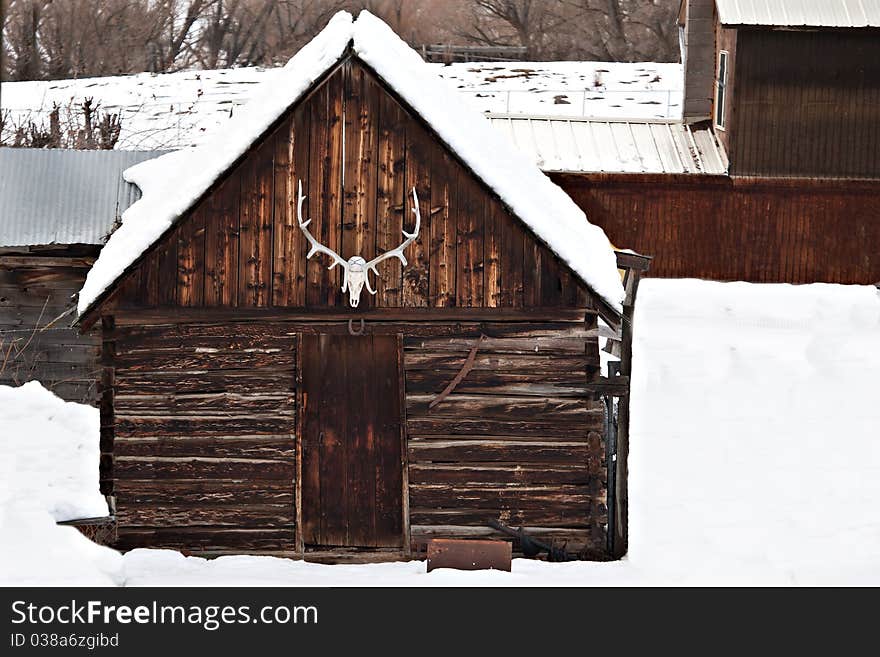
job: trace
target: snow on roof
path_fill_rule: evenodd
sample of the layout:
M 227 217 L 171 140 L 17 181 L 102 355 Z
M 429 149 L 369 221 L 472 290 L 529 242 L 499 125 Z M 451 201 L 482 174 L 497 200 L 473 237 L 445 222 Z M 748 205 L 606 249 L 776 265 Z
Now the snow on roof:
M 237 113 L 223 131 L 197 148 L 181 150 L 127 169 L 125 178 L 142 188 L 143 197 L 123 214 L 121 227 L 112 235 L 89 274 L 79 295 L 78 312 L 83 315 L 144 251 L 160 238 L 249 147 L 332 66 L 344 56 L 350 41 L 355 55 L 365 62 L 430 125 L 452 151 L 524 221 L 593 291 L 615 308 L 620 308 L 623 292 L 613 251 L 602 229 L 590 223 L 571 198 L 490 125 L 489 121 L 453 94 L 412 49 L 383 22 L 365 10 L 355 22 L 348 12 L 338 12 L 324 29 L 277 73 L 271 84 L 263 85 L 250 102 Z
M 488 113 L 569 116 L 627 119 L 675 119 L 681 117 L 683 78 L 681 63 L 570 62 L 548 62 L 458 63 L 445 66 L 433 64 L 439 75 L 469 100 L 476 108 Z
M 121 115 L 122 127 L 116 149 L 135 150 L 171 150 L 203 143 L 256 94 L 261 82 L 270 82 L 282 68 L 243 68 L 46 81 L 3 82 L 2 108 L 9 118 L 3 132 L 8 139 L 15 127 L 30 119 L 45 123 L 55 103 L 65 109 L 79 105 L 86 98 L 93 97 L 103 110 Z M 625 119 L 680 119 L 683 77 L 680 63 L 556 62 L 481 63 L 427 64 L 430 68 L 481 112 Z
M 545 172 L 575 172 L 685 174 L 725 175 L 727 171 L 727 158 L 708 123 L 688 124 L 678 121 L 616 121 L 580 118 L 548 117 L 533 117 L 513 115 L 489 115 L 490 120 L 494 127 L 504 134 Z
M 716 0 L 720 22 L 725 25 L 747 25 L 803 27 L 831 27 L 840 28 L 863 27 L 880 27 L 880 1 L 876 0 Z

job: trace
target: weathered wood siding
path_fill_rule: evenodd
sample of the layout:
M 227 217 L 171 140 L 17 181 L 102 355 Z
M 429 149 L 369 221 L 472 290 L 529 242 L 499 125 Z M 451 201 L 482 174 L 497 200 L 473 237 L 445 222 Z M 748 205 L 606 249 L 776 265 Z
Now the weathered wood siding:
M 598 340 L 584 331 L 595 324 L 595 315 L 586 323 L 507 324 L 488 327 L 486 333 L 493 336 L 481 341 L 472 370 L 447 398 L 431 409 L 429 404 L 459 371 L 478 338 L 455 336 L 405 338 L 406 407 L 409 469 L 409 504 L 412 539 L 417 547 L 434 537 L 496 537 L 486 523 L 491 518 L 516 527 L 525 526 L 530 534 L 597 558 L 605 554 L 607 513 L 603 404 L 591 400 L 584 385 L 599 376 Z
M 348 336 L 345 322 L 283 319 L 229 321 L 221 312 L 214 322 L 203 316 L 199 322 L 152 324 L 149 315 L 122 315 L 120 324 L 105 326 L 107 402 L 101 406 L 104 491 L 115 496 L 120 548 L 167 547 L 208 554 L 239 552 L 297 555 L 297 479 L 297 381 L 303 380 L 297 364 L 310 361 L 296 355 L 297 335 L 331 334 Z M 596 558 L 606 557 L 606 470 L 602 404 L 592 401 L 587 385 L 599 375 L 596 312 L 589 310 L 523 315 L 510 319 L 446 321 L 438 310 L 431 321 L 367 321 L 367 334 L 403 336 L 402 351 L 408 494 L 405 504 L 412 548 L 418 551 L 431 536 L 498 536 L 486 524 L 489 518 L 527 527 L 532 534 Z M 447 398 L 431 410 L 427 405 L 457 374 L 482 334 L 474 368 Z M 303 483 L 301 495 L 309 495 L 310 488 Z
M 363 292 L 359 310 L 394 307 L 522 308 L 530 305 L 573 306 L 584 304 L 587 292 L 549 250 L 538 243 L 493 195 L 357 60 L 349 59 L 281 120 L 129 274 L 111 305 L 131 307 L 347 308 L 339 266 L 329 272 L 326 256 L 305 257 L 309 247 L 296 221 L 296 187 L 301 179 L 305 195 L 304 218 L 311 218 L 309 229 L 317 239 L 346 258 L 359 254 L 368 260 L 402 242 L 402 228 L 412 229 L 414 222 L 411 188 L 417 189 L 422 219 L 420 238 L 407 249 L 408 266 L 403 270 L 397 260 L 381 263 L 376 296 Z
M 296 335 L 279 323 L 222 323 L 121 327 L 105 330 L 105 343 L 112 354 L 112 404 L 102 407 L 103 451 L 112 451 L 112 463 L 104 462 L 102 476 L 112 480 L 112 490 L 105 484 L 105 492 L 115 495 L 120 548 L 159 546 L 206 552 L 283 552 L 293 550 L 295 460 Z
M 73 316 L 69 313 L 50 326 L 54 320 L 73 307 L 72 297 L 81 288 L 92 257 L 65 257 L 59 255 L 43 257 L 27 254 L 0 254 L 0 385 L 19 385 L 31 380 L 38 380 L 65 400 L 95 404 L 98 377 L 99 331 L 95 330 L 82 335 L 75 329 L 69 328 Z
M 871 284 L 880 281 L 880 222 L 877 215 L 880 184 L 865 182 L 762 179 L 751 180 L 692 176 L 639 176 L 629 175 L 558 175 L 552 176 L 586 212 L 591 221 L 604 229 L 613 244 L 654 256 L 649 275 L 655 277 L 682 277 L 759 282 Z
M 867 29 L 851 30 L 785 31 L 740 28 L 737 39 L 735 106 L 729 148 L 732 174 L 746 176 L 790 176 L 824 178 L 880 178 L 880 54 L 880 30 Z

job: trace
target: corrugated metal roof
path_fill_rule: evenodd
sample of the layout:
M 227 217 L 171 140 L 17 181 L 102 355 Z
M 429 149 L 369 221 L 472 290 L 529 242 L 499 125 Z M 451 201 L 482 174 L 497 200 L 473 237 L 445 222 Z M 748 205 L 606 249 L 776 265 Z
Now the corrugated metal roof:
M 0 148 L 0 246 L 16 246 L 62 244 L 100 244 L 104 242 L 116 218 L 141 196 L 137 187 L 124 181 L 121 174 L 125 169 L 139 162 L 159 156 L 162 152 L 115 151 L 95 150 L 91 151 L 50 149 Z
M 826 27 L 846 28 L 867 27 L 880 27 L 880 0 L 716 0 L 720 22 L 726 25 L 740 25 Z
M 727 173 L 726 156 L 708 126 L 696 127 L 680 122 L 652 121 L 628 121 L 549 117 L 527 117 L 512 115 L 490 115 L 493 126 L 508 135 L 519 148 L 534 158 L 540 168 L 546 172 L 662 173 L 675 174 L 701 174 L 722 175 Z

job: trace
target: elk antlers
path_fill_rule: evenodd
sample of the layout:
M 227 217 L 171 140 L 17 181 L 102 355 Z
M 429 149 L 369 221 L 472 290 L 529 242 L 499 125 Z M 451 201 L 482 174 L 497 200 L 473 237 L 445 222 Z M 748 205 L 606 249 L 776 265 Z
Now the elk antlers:
M 405 267 L 408 263 L 403 251 L 418 237 L 421 219 L 418 197 L 415 187 L 412 191 L 414 205 L 413 210 L 416 216 L 416 224 L 412 233 L 402 230 L 405 239 L 399 246 L 376 257 L 368 262 L 359 255 L 353 256 L 346 261 L 341 256 L 331 249 L 321 244 L 306 230 L 311 219 L 303 221 L 302 216 L 302 205 L 305 198 L 302 193 L 302 183 L 299 179 L 298 188 L 297 215 L 297 223 L 311 246 L 306 258 L 309 259 L 318 252 L 331 256 L 332 262 L 327 269 L 332 270 L 336 265 L 340 265 L 344 270 L 342 292 L 348 291 L 351 307 L 358 307 L 361 291 L 365 286 L 369 293 L 375 295 L 376 291 L 370 286 L 369 275 L 370 270 L 379 278 L 377 265 L 388 258 L 397 257 Z

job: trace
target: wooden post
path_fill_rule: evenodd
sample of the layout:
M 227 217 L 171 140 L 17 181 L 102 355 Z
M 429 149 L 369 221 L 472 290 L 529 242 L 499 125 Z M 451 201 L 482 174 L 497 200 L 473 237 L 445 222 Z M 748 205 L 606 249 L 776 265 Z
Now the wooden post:
M 614 482 L 614 534 L 612 540 L 612 557 L 622 558 L 628 550 L 628 471 L 627 464 L 628 456 L 630 395 L 626 394 L 619 399 L 618 416 L 617 446 Z M 638 284 L 643 273 L 649 269 L 651 258 L 630 252 L 617 252 L 618 267 L 626 270 L 624 281 L 626 295 L 623 306 L 623 319 L 621 329 L 620 375 L 631 381 L 633 321 Z

